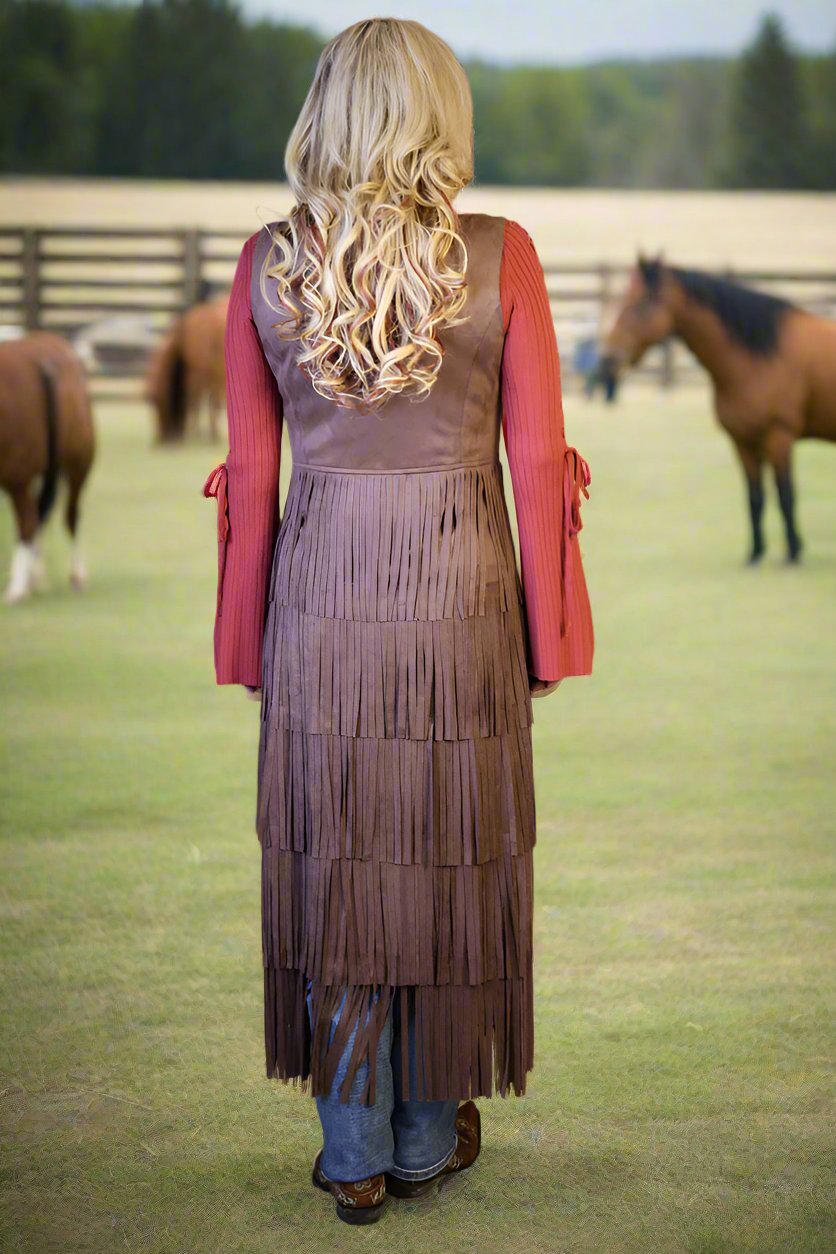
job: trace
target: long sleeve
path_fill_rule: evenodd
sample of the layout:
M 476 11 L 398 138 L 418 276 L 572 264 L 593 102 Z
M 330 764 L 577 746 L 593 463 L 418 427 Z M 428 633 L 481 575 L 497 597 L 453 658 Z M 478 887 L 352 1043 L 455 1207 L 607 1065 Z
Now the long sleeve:
M 529 234 L 517 222 L 507 219 L 500 277 L 500 294 L 506 334 L 502 362 L 502 423 L 517 516 L 529 654 L 529 672 L 545 682 L 591 673 L 594 643 L 592 619 L 577 534 L 581 528 L 580 503 L 590 481 L 588 466 L 576 449 L 566 446 L 559 355 L 543 268 Z
M 250 285 L 253 253 L 258 236 L 254 235 L 245 244 L 238 261 L 230 295 L 225 335 L 225 359 L 229 450 L 226 461 L 212 471 L 204 486 L 204 495 L 218 498 L 218 583 L 214 637 L 215 669 L 217 684 L 243 683 L 256 687 L 261 685 L 262 647 L 270 569 L 279 523 L 279 478 L 283 408 L 276 381 L 264 353 L 252 315 Z

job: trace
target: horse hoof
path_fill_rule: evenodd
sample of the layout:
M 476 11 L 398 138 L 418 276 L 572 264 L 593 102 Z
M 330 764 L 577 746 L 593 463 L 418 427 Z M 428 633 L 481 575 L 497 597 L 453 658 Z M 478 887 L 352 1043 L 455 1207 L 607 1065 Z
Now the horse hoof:
M 748 567 L 754 567 L 760 564 L 764 556 L 764 550 L 751 553 L 746 559 L 744 564 Z
M 39 554 L 32 568 L 30 579 L 30 586 L 32 591 L 38 593 L 45 592 L 48 588 L 48 579 L 45 564 Z
M 70 584 L 72 589 L 77 592 L 83 591 L 86 587 L 88 583 L 88 574 L 83 568 L 73 570 L 70 575 Z
M 3 602 L 8 605 L 13 605 L 22 603 L 31 596 L 31 588 L 7 588 L 3 595 Z

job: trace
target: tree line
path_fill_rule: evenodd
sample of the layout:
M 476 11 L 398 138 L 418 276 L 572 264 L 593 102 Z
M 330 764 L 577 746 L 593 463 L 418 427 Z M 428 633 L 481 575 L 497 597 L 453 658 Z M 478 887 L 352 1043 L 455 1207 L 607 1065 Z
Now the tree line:
M 265 20 L 247 21 L 230 0 L 144 0 L 136 6 L 109 0 L 0 0 L 0 173 L 276 181 L 283 178 L 283 149 L 306 93 L 324 40 L 314 29 Z M 733 187 L 836 189 L 836 50 L 817 56 L 795 53 L 778 18 L 766 16 L 746 51 L 737 59 L 710 57 L 600 63 L 570 68 L 522 65 L 504 68 L 478 60 L 465 62 L 474 98 L 478 183 L 567 186 L 702 188 Z

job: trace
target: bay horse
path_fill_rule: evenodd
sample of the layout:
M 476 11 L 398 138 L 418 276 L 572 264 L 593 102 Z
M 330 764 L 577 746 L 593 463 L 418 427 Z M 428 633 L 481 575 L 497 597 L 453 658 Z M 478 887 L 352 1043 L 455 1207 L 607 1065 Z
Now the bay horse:
M 158 348 L 152 355 L 147 369 L 145 395 L 155 408 L 157 420 L 157 437 L 160 442 L 181 441 L 196 431 L 204 398 L 208 400 L 210 439 L 216 443 L 219 437 L 219 412 L 225 401 L 224 337 L 228 296 L 197 302 L 176 319 Z
M 95 433 L 85 370 L 69 341 L 49 331 L 37 331 L 0 344 L 0 485 L 10 496 L 16 517 L 18 537 L 13 553 L 9 581 L 3 597 L 7 603 L 20 602 L 45 584 L 45 574 L 38 538 L 55 502 L 59 481 L 63 476 L 69 485 L 64 520 L 72 538 L 71 585 L 80 590 L 88 579 L 78 540 L 79 500 L 95 456 Z
M 697 270 L 678 268 L 640 255 L 623 305 L 603 344 L 599 378 L 612 386 L 624 369 L 638 363 L 648 348 L 671 336 L 680 337 L 708 373 L 712 381 L 716 416 L 732 440 L 744 472 L 753 540 L 747 562 L 757 564 L 765 552 L 762 524 L 764 501 L 762 470 L 765 462 L 772 467 L 786 534 L 787 561 L 799 562 L 803 545 L 795 522 L 795 495 L 792 471 L 792 450 L 796 439 L 809 438 L 836 441 L 836 323 L 803 310 L 790 302 Z

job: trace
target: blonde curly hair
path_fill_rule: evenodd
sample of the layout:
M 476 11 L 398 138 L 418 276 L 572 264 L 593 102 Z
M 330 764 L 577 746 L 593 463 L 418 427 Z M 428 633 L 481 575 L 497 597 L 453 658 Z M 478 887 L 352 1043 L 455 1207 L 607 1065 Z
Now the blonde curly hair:
M 467 252 L 453 198 L 473 177 L 472 97 L 465 72 L 446 43 L 418 22 L 380 17 L 356 23 L 330 41 L 321 54 L 310 91 L 289 140 L 284 161 L 296 204 L 287 218 L 277 224 L 259 279 L 264 300 L 285 317 L 273 327 L 281 337 L 300 341 L 299 364 L 318 393 L 344 407 L 374 412 L 397 392 L 419 400 L 430 393 L 445 353 L 438 334 L 465 319 Z M 275 280 L 276 306 L 267 291 L 268 280 Z

